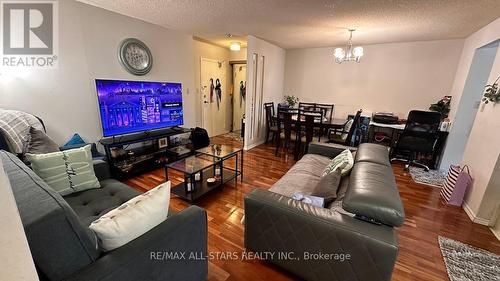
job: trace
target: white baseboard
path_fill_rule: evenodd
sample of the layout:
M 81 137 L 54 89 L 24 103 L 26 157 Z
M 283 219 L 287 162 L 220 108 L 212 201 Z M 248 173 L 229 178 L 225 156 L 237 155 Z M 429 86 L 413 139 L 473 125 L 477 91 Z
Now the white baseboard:
M 265 140 L 264 140 L 248 145 L 245 144 L 244 150 L 249 150 L 255 147 L 265 143 Z
M 462 207 L 472 222 L 483 225 L 488 226 L 490 226 L 490 221 L 491 220 L 478 217 L 476 215 L 470 208 L 466 202 L 464 202 L 462 206 Z
M 500 242 L 500 232 L 498 231 L 496 231 L 492 228 L 490 228 L 491 231 Z

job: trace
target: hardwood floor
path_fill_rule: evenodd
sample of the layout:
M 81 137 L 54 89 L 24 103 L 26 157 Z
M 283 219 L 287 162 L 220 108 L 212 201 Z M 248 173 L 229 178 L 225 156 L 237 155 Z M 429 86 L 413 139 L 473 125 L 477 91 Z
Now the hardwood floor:
M 462 208 L 446 206 L 439 201 L 439 189 L 413 182 L 409 174 L 405 172 L 402 166 L 392 165 L 406 213 L 406 222 L 399 230 L 400 251 L 392 280 L 447 280 L 448 278 L 437 241 L 439 235 L 453 239 L 500 254 L 500 243 L 486 226 L 472 223 Z M 223 190 L 209 194 L 196 203 L 208 211 L 208 247 L 210 252 L 240 252 L 244 250 L 243 241 L 243 226 L 240 222 L 244 214 L 243 203 L 243 196 L 255 188 L 269 189 L 295 162 L 292 155 L 282 152 L 279 157 L 274 157 L 274 145 L 262 145 L 245 152 L 244 180 L 227 184 Z M 215 259 L 210 261 L 208 280 L 295 280 L 297 279 L 267 262 Z M 149 190 L 164 181 L 164 171 L 159 169 L 152 172 L 127 180 L 126 183 L 142 191 Z M 171 209 L 182 210 L 190 205 L 179 198 L 171 198 Z M 214 137 L 211 143 L 227 143 L 238 144 L 238 141 L 222 137 Z M 180 174 L 169 174 L 174 185 L 182 179 Z

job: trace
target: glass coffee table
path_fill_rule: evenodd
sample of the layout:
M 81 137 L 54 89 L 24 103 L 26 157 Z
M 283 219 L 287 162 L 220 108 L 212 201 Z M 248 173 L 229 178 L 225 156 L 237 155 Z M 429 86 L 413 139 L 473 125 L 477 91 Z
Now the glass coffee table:
M 193 202 L 204 195 L 223 186 L 226 183 L 232 180 L 237 180 L 237 176 L 243 177 L 243 150 L 239 147 L 228 145 L 210 145 L 208 147 L 196 150 L 196 154 L 165 165 L 165 177 L 168 182 L 169 176 L 168 170 L 171 169 L 182 173 L 185 180 L 181 183 L 171 187 L 171 192 L 176 195 L 188 201 Z M 226 166 L 228 159 L 235 158 L 235 167 Z M 207 179 L 215 179 L 215 182 L 208 182 Z
M 210 191 L 215 190 L 222 186 L 224 182 L 229 180 L 230 175 L 224 175 L 224 169 L 222 165 L 222 161 L 218 158 L 200 154 L 187 157 L 172 163 L 167 164 L 165 167 L 165 176 L 167 181 L 169 180 L 168 171 L 170 169 L 180 172 L 184 175 L 184 181 L 181 183 L 171 187 L 171 192 L 180 197 L 188 201 L 193 202 Z M 206 180 L 210 178 L 216 179 L 211 183 Z
M 196 151 L 197 154 L 201 154 L 216 158 L 223 162 L 228 162 L 226 161 L 232 158 L 235 158 L 235 163 L 234 168 L 228 166 L 224 164 L 223 166 L 224 170 L 230 174 L 229 180 L 234 179 L 240 176 L 241 181 L 243 181 L 243 150 L 240 146 L 214 144 L 197 150 Z

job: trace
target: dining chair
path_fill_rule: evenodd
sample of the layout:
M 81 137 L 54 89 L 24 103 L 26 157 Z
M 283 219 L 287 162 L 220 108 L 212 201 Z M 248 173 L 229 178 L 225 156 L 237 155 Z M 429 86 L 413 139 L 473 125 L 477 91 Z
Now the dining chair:
M 353 118 L 347 121 L 347 122 L 342 129 L 343 130 L 329 130 L 328 135 L 328 142 L 331 143 L 335 143 L 344 145 L 349 146 L 351 142 L 351 140 L 356 128 L 359 126 L 359 122 L 362 111 L 362 109 L 359 109 Z
M 265 143 L 267 143 L 269 138 L 271 132 L 273 135 L 273 139 L 275 139 L 277 134 L 277 121 L 275 120 L 276 116 L 275 115 L 274 102 L 266 102 L 268 103 L 264 103 L 266 118 L 266 132 Z
M 275 153 L 276 157 L 281 146 L 284 148 L 288 149 L 289 146 L 292 139 L 293 122 L 293 118 L 294 112 L 287 109 L 278 108 L 277 120 L 277 124 L 276 147 Z M 282 132 L 283 134 L 283 140 L 282 137 Z
M 316 103 L 300 102 L 299 103 L 299 109 L 308 110 L 314 110 L 315 108 Z
M 315 110 L 320 110 L 323 112 L 323 116 L 327 122 L 331 122 L 332 118 L 333 118 L 334 104 L 321 104 L 317 103 L 315 107 Z
M 315 132 L 316 132 L 318 136 L 318 142 L 322 141 L 321 140 L 321 136 L 324 119 L 323 118 L 323 111 L 319 110 L 309 110 L 299 109 L 298 114 L 299 117 L 302 122 L 306 121 L 305 120 L 305 116 L 309 116 L 310 115 L 314 117 L 313 120 L 313 128 L 313 136 Z
M 313 111 L 299 110 L 298 119 L 301 121 L 296 123 L 299 129 L 300 135 L 298 136 L 297 145 L 294 155 L 295 160 L 298 160 L 300 155 L 308 152 L 308 146 L 310 142 L 312 142 L 314 135 L 314 130 L 317 125 L 321 126 L 322 119 L 322 115 L 321 111 Z

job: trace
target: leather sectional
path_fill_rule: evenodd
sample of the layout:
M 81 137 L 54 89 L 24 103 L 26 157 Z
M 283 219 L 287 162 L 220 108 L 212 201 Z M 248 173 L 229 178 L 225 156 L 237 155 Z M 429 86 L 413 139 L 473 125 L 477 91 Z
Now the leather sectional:
M 329 144 L 311 143 L 307 154 L 290 169 L 270 190 L 256 189 L 245 197 L 245 246 L 247 250 L 260 253 L 271 262 L 306 280 L 365 280 L 369 281 L 390 280 L 399 250 L 396 228 L 404 223 L 404 211 L 390 163 L 386 147 L 374 144 L 361 144 L 355 153 L 354 166 L 349 175 L 342 178 L 337 199 L 325 208 L 315 207 L 290 198 L 294 192 L 306 193 L 314 188 L 328 162 L 346 147 Z

